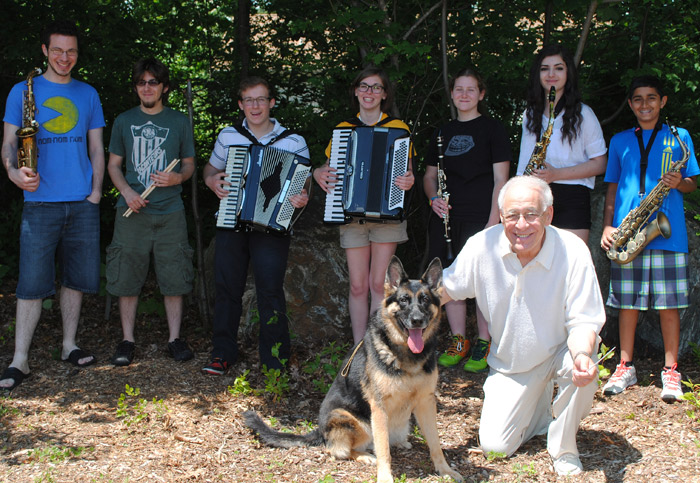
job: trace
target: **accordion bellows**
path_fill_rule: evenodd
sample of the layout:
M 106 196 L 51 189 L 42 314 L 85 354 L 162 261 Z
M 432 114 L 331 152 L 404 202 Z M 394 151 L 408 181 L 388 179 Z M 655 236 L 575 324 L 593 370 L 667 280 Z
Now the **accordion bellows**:
M 245 228 L 282 233 L 290 231 L 294 208 L 289 201 L 290 196 L 301 193 L 311 168 L 310 161 L 306 158 L 290 152 L 267 146 L 252 145 L 250 146 L 229 146 L 225 171 L 226 175 L 224 179 L 231 184 L 227 187 L 231 194 L 221 200 L 217 217 L 217 228 Z
M 410 138 L 408 133 L 401 128 L 371 127 L 362 126 L 353 128 L 336 128 L 333 133 L 329 165 L 337 170 L 338 179 L 332 192 L 327 194 L 324 217 L 324 223 L 343 224 L 356 219 L 371 221 L 402 221 L 405 217 L 405 192 L 393 184 L 397 177 L 402 175 L 407 171 L 410 151 Z

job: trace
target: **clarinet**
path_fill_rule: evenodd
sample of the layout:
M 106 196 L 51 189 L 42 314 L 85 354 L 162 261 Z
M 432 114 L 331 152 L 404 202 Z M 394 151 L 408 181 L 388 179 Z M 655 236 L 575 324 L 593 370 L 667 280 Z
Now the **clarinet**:
M 446 177 L 444 169 L 444 164 L 443 139 L 440 133 L 437 137 L 438 171 L 438 186 L 437 195 L 445 202 L 448 207 L 447 212 L 443 215 L 444 233 L 444 237 L 446 241 L 446 246 L 447 250 L 446 259 L 447 264 L 450 264 L 454 259 L 449 221 L 449 199 L 450 195 L 446 186 Z

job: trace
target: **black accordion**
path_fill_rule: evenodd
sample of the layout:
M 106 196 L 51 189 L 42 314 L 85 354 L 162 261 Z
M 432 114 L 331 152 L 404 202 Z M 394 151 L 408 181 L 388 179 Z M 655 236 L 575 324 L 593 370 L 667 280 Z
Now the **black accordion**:
M 226 188 L 230 191 L 229 195 L 221 200 L 217 217 L 217 228 L 242 228 L 262 231 L 284 233 L 289 231 L 295 209 L 288 200 L 290 196 L 301 193 L 309 174 L 311 167 L 309 160 L 296 154 L 272 147 L 257 145 L 248 146 L 228 146 L 225 181 L 231 183 Z
M 336 128 L 333 132 L 329 165 L 337 170 L 337 180 L 332 192 L 327 194 L 324 217 L 324 223 L 339 224 L 348 223 L 354 219 L 362 221 L 402 221 L 406 214 L 404 203 L 406 199 L 406 192 L 397 187 L 394 183 L 397 177 L 402 175 L 407 171 L 410 151 L 410 138 L 408 132 L 401 128 L 371 127 L 362 126 L 351 128 Z

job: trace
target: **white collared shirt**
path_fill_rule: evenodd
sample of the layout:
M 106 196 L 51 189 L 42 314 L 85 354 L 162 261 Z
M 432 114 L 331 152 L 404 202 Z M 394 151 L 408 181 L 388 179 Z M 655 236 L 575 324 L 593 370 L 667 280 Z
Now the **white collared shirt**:
M 491 367 L 503 373 L 518 373 L 530 370 L 558 352 L 571 333 L 581 329 L 599 333 L 605 321 L 605 310 L 594 266 L 587 246 L 575 235 L 551 226 L 547 226 L 544 243 L 538 255 L 524 267 L 512 250 L 502 225 L 496 225 L 480 232 L 470 238 L 453 263 L 443 273 L 443 283 L 448 295 L 455 300 L 475 298 L 487 322 L 492 339 L 488 362 Z

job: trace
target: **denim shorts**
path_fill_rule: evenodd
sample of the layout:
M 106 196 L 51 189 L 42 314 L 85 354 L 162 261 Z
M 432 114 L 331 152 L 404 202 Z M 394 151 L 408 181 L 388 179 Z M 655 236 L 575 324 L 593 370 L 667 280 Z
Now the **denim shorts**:
M 106 260 L 107 291 L 113 295 L 127 297 L 139 295 L 148 274 L 150 260 L 152 253 L 157 281 L 162 295 L 167 296 L 179 296 L 191 292 L 194 278 L 194 272 L 192 260 L 193 251 L 188 242 L 185 214 L 183 210 L 166 214 L 133 213 L 129 218 L 122 217 L 127 207 L 118 207 L 116 215 L 113 239 L 107 249 Z
M 61 285 L 84 293 L 98 293 L 100 278 L 100 234 L 99 205 L 86 200 L 69 202 L 24 202 L 20 232 L 20 251 L 19 280 L 16 292 L 17 298 L 30 300 L 41 299 L 55 294 L 56 261 L 59 269 Z

